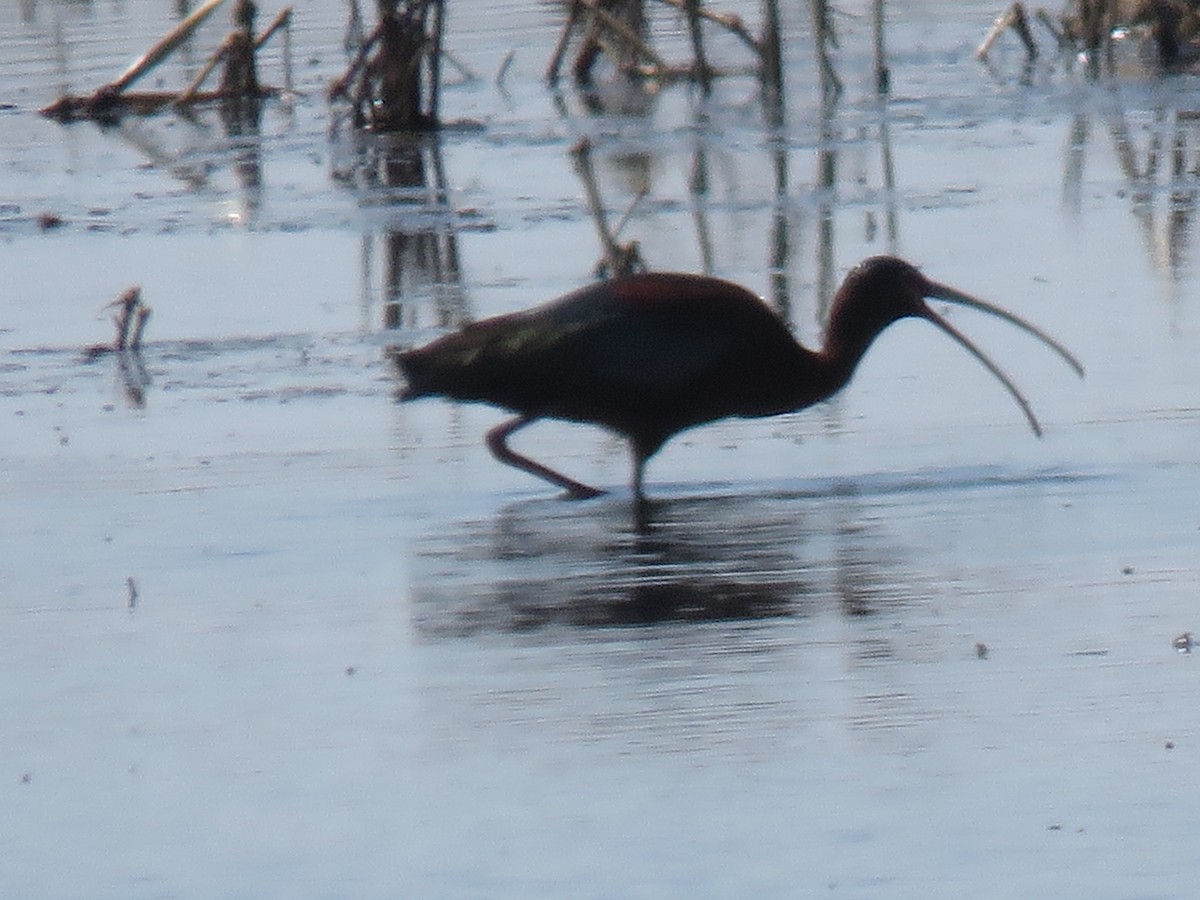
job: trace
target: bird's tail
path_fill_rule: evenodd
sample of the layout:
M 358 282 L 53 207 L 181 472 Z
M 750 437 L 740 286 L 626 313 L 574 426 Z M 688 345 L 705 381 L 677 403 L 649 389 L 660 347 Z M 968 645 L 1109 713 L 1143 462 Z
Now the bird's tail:
M 502 385 L 512 380 L 513 360 L 518 362 L 525 345 L 511 335 L 513 317 L 509 315 L 478 323 L 444 336 L 423 347 L 393 352 L 393 361 L 406 383 L 399 396 L 404 400 L 433 395 L 441 395 L 461 400 L 481 400 L 495 402 Z
M 401 401 L 414 400 L 436 392 L 428 383 L 428 378 L 424 377 L 421 356 L 417 351 L 409 350 L 405 351 L 393 350 L 391 354 L 391 361 L 405 382 L 395 396 Z

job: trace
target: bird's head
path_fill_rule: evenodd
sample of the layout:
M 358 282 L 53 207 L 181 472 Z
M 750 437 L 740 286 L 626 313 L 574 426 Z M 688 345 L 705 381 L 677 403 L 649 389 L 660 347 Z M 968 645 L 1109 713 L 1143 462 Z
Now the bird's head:
M 830 349 L 850 355 L 860 354 L 883 329 L 902 318 L 917 317 L 931 322 L 963 346 L 1003 384 L 1024 412 L 1034 433 L 1040 436 L 1041 428 L 1026 399 L 1007 375 L 968 338 L 928 305 L 929 298 L 969 307 L 1005 320 L 1037 338 L 1057 353 L 1082 377 L 1084 368 L 1065 347 L 1028 321 L 971 295 L 927 278 L 912 264 L 893 256 L 876 256 L 863 261 L 848 274 L 836 296 L 831 310 L 826 342 Z
M 838 291 L 831 311 L 830 328 L 838 326 L 845 330 L 855 330 L 872 336 L 899 319 L 907 317 L 924 317 L 929 309 L 924 299 L 933 295 L 939 286 L 930 281 L 912 264 L 893 256 L 875 256 L 862 261 L 849 272 Z

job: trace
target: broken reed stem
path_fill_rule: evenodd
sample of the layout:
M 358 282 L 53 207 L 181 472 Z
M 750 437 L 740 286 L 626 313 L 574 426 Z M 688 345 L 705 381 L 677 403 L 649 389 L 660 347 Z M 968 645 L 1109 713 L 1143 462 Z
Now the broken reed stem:
M 782 70 L 781 31 L 777 0 L 766 0 L 764 12 L 765 16 L 763 37 L 759 52 L 761 63 L 760 79 L 763 85 L 768 108 L 773 124 L 777 125 L 782 124 L 783 77 Z
M 660 75 L 669 71 L 669 65 L 623 20 L 600 7 L 599 0 L 580 0 L 592 15 L 594 24 L 601 23 L 611 30 L 614 36 L 626 44 L 626 48 L 645 59 L 650 65 L 652 75 Z
M 342 99 L 349 103 L 356 127 L 392 132 L 434 129 L 438 128 L 443 58 L 457 68 L 469 81 L 477 79 L 476 75 L 450 57 L 444 47 L 445 9 L 444 0 L 414 0 L 410 3 L 397 0 L 386 0 L 380 4 L 380 20 L 368 38 L 362 41 L 355 15 L 357 4 L 351 4 L 352 21 L 345 46 L 353 49 L 353 58 L 344 73 L 329 85 L 327 96 L 330 101 Z
M 434 16 L 432 40 L 432 48 L 427 57 L 429 80 L 429 86 L 428 115 L 435 124 L 440 121 L 439 106 L 441 78 L 442 45 L 443 29 L 445 19 L 444 0 L 434 0 Z
M 472 82 L 480 80 L 480 75 L 473 70 L 449 50 L 443 46 L 440 51 L 439 56 L 442 62 L 447 63 L 465 80 Z M 510 50 L 508 56 L 514 56 L 516 51 Z
M 136 285 L 126 290 L 120 297 L 105 306 L 103 310 L 116 309 L 117 313 L 114 319 L 115 335 L 112 345 L 93 345 L 85 350 L 85 359 L 90 361 L 108 353 L 121 353 L 128 348 L 136 350 L 140 343 L 145 318 L 149 315 L 148 307 L 144 307 L 141 302 L 141 285 Z M 132 345 L 130 341 L 130 328 L 137 312 L 138 324 L 134 331 Z M 141 313 L 142 308 L 146 310 L 145 315 Z
M 885 40 L 885 13 L 884 0 L 874 0 L 873 8 L 875 72 L 876 89 L 878 94 L 887 94 L 890 89 L 890 72 L 886 61 Z
M 127 290 L 115 303 L 119 310 L 116 325 L 117 332 L 114 346 L 118 351 L 123 350 L 127 347 L 130 328 L 134 311 L 140 302 L 141 286 L 136 286 Z
M 649 194 L 650 189 L 648 185 L 643 184 L 612 231 L 614 238 L 619 237 L 635 211 L 640 204 Z
M 293 70 L 292 31 L 291 26 L 291 7 L 287 7 L 288 19 L 283 30 L 283 46 L 282 50 L 284 73 L 284 93 L 290 97 L 294 93 Z
M 1024 5 L 1020 2 L 1015 2 L 997 18 L 976 51 L 976 57 L 980 62 L 985 61 L 995 41 L 1010 28 L 1016 31 L 1025 47 L 1027 57 L 1031 60 L 1037 58 L 1037 47 L 1030 28 Z M 1038 12 L 1044 15 L 1044 11 Z
M 599 0 L 571 0 L 567 7 L 567 17 L 546 68 L 545 79 L 551 86 L 559 81 L 563 63 L 573 35 L 582 28 L 584 35 L 583 44 L 597 40 L 603 26 L 610 27 L 609 37 L 616 39 L 624 49 L 648 61 L 644 74 L 654 77 L 684 74 L 687 70 L 678 70 L 670 66 L 638 35 L 624 22 L 599 6 Z M 732 13 L 715 12 L 706 8 L 700 0 L 658 0 L 662 3 L 687 15 L 693 38 L 693 47 L 696 54 L 696 64 L 691 70 L 704 84 L 718 73 L 708 64 L 699 29 L 700 21 L 706 20 L 724 28 L 739 39 L 770 69 L 772 48 L 769 34 L 761 40 L 750 33 L 741 17 Z M 769 11 L 775 7 L 775 0 L 766 0 Z M 776 30 L 775 47 L 777 52 L 778 43 Z
M 180 44 L 190 36 L 192 32 L 226 0 L 208 0 L 205 4 L 196 10 L 181 22 L 167 35 L 131 64 L 124 73 L 115 80 L 97 91 L 98 95 L 118 95 L 158 64 Z
M 568 17 L 557 42 L 546 71 L 546 81 L 551 85 L 556 84 L 559 80 L 562 62 L 569 44 L 571 35 L 577 24 L 582 11 L 581 0 L 571 0 L 568 12 Z
M 634 240 L 622 246 L 615 238 L 628 216 L 624 217 L 616 232 L 610 231 L 591 160 L 591 141 L 585 137 L 580 139 L 570 150 L 578 174 L 583 182 L 587 203 L 604 250 L 604 257 L 597 269 L 605 278 L 629 274 L 644 268 L 638 243 Z M 629 212 L 637 205 L 643 195 L 639 195 L 634 201 Z
M 142 338 L 146 325 L 152 313 L 151 309 L 143 304 L 139 303 L 136 313 L 136 321 L 134 327 L 133 334 L 130 340 L 129 348 L 135 352 L 140 350 Z
M 1071 44 L 1071 40 L 1063 28 L 1061 22 L 1055 20 L 1053 16 L 1044 9 L 1040 8 L 1034 12 L 1035 17 L 1053 36 L 1059 48 L 1062 49 L 1068 48 Z
M 700 5 L 698 12 L 700 17 L 723 27 L 735 35 L 760 57 L 764 51 L 760 42 L 749 32 L 740 16 L 730 13 L 714 12 Z M 685 10 L 691 0 L 659 0 L 663 3 L 679 10 Z
M 272 36 L 281 28 L 290 25 L 293 8 L 288 6 L 280 10 L 280 11 L 268 26 L 255 40 L 255 50 L 261 49 Z
M 600 52 L 599 31 L 596 8 L 585 6 L 582 21 L 582 33 L 581 48 L 576 55 L 572 71 L 574 79 L 578 82 L 586 81 L 590 76 L 590 68 Z
M 833 65 L 829 47 L 836 46 L 836 34 L 833 29 L 828 0 L 814 0 L 812 5 L 813 29 L 816 41 L 819 74 L 822 96 L 828 99 L 840 96 L 842 89 L 842 84 Z
M 503 87 L 508 72 L 515 58 L 516 52 L 514 49 L 510 49 L 504 57 L 495 77 L 494 82 L 498 87 Z
M 181 105 L 192 102 L 203 83 L 215 68 L 228 54 L 233 43 L 234 35 L 227 36 L 220 46 L 198 73 L 193 80 L 177 98 L 174 102 Z
M 608 229 L 601 198 L 595 180 L 594 172 L 591 162 L 591 141 L 583 137 L 571 148 L 570 153 L 574 160 L 577 172 L 582 180 L 588 207 L 604 247 L 605 257 L 614 260 L 619 254 L 619 246 Z
M 384 24 L 380 22 L 370 36 L 359 48 L 353 61 L 343 76 L 333 82 L 328 90 L 328 98 L 332 100 L 341 97 L 346 97 L 349 89 L 367 63 L 369 54 L 382 35 Z
M 1025 47 L 1027 55 L 1030 60 L 1035 59 L 1038 54 L 1036 45 L 1023 4 L 1017 2 L 1014 6 L 1014 19 L 1013 26 Z
M 706 96 L 710 95 L 712 90 L 712 73 L 707 63 L 704 46 L 700 14 L 700 0 L 685 0 L 685 7 L 694 54 L 696 74 L 700 83 L 702 93 Z

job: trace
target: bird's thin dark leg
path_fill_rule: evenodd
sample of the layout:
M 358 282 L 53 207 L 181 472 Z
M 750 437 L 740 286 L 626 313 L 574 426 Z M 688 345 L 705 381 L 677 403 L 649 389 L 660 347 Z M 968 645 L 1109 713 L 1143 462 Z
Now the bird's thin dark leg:
M 646 456 L 635 447 L 633 453 L 633 466 L 632 481 L 634 530 L 639 534 L 646 534 L 650 531 L 649 507 L 644 494 L 643 481 Z
M 632 490 L 635 501 L 640 503 L 645 500 L 643 487 L 644 471 L 646 459 L 644 455 L 635 448 L 633 454 Z
M 587 499 L 602 495 L 603 491 L 574 480 L 515 452 L 507 446 L 507 440 L 515 432 L 536 420 L 535 416 L 517 416 L 488 431 L 486 437 L 487 446 L 499 461 L 513 466 L 548 481 L 566 490 L 570 499 Z

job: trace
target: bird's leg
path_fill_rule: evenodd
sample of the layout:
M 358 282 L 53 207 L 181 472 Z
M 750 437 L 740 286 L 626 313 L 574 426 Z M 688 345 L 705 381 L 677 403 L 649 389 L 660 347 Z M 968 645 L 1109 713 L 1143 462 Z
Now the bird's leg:
M 513 466 L 550 482 L 566 490 L 570 499 L 587 499 L 602 495 L 603 491 L 574 480 L 515 452 L 507 446 L 507 440 L 515 432 L 536 420 L 534 416 L 517 416 L 487 431 L 486 440 L 488 448 L 499 461 Z
M 635 446 L 633 449 L 633 467 L 631 485 L 635 503 L 643 503 L 645 499 L 643 487 L 643 482 L 644 470 L 646 459 L 645 455 Z
M 634 531 L 638 534 L 646 534 L 650 532 L 649 504 L 645 497 L 643 487 L 643 480 L 646 457 L 635 444 L 633 448 L 633 462 L 632 481 L 631 485 L 633 494 L 633 517 Z

